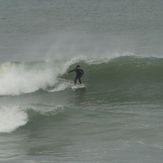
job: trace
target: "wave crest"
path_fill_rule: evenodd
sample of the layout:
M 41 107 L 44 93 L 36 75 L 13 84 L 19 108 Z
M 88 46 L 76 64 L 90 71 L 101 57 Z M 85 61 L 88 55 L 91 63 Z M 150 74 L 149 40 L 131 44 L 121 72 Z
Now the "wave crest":
M 19 106 L 1 106 L 0 109 L 0 133 L 8 133 L 13 131 L 17 128 L 24 125 L 28 122 L 28 116 L 26 112 L 22 110 Z

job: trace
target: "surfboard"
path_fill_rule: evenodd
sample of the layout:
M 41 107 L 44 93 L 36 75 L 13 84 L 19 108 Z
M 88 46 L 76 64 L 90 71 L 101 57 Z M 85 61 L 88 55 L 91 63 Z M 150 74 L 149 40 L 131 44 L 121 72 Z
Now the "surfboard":
M 72 86 L 72 90 L 75 90 L 73 91 L 80 89 L 85 89 L 87 87 L 83 84 L 77 84 Z
M 69 80 L 62 78 L 58 78 L 59 82 L 65 83 L 69 84 L 69 87 L 73 89 L 71 90 L 75 90 L 73 91 L 80 89 L 84 89 L 87 87 L 83 84 L 78 84 L 74 85 L 74 81 Z

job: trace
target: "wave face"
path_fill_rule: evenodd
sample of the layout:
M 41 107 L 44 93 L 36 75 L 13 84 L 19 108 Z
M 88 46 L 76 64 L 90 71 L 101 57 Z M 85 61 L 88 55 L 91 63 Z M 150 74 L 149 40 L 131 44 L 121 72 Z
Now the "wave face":
M 98 100 L 102 103 L 106 103 L 114 101 L 118 102 L 131 101 L 141 101 L 162 100 L 163 92 L 162 94 L 163 82 L 163 76 L 162 72 L 163 66 L 163 59 L 159 58 L 140 58 L 134 57 L 128 56 L 130 57 L 119 57 L 108 62 L 109 63 L 104 63 L 97 65 L 86 65 L 86 69 L 88 69 L 88 74 L 86 75 L 86 79 L 89 86 L 94 95 L 94 101 Z
M 103 81 L 104 82 L 110 82 L 114 80 L 121 81 L 126 80 L 127 82 L 127 80 L 137 83 L 135 82 L 142 81 L 140 82 L 146 81 L 153 82 L 151 81 L 157 82 L 155 81 L 162 82 L 163 80 L 162 72 L 163 66 L 163 59 L 159 58 L 139 58 L 132 56 L 133 57 L 127 56 L 129 57 L 119 57 L 111 60 L 111 61 L 104 63 L 103 63 L 96 65 L 88 65 L 88 67 L 89 75 L 93 77 L 90 78 L 95 78 L 94 81 L 99 80 Z

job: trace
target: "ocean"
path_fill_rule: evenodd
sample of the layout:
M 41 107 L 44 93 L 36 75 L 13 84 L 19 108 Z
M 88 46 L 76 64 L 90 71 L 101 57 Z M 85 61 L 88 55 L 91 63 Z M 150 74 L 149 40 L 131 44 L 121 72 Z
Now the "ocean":
M 163 0 L 157 0 L 81 0 L 0 0 L 0 163 L 162 163 L 163 157 L 163 69 L 163 48 L 162 44 L 163 40 Z M 86 85 L 86 89 L 79 89 L 74 92 L 71 88 L 75 73 L 68 74 L 68 71 L 74 68 L 78 63 L 85 72 L 82 81 Z

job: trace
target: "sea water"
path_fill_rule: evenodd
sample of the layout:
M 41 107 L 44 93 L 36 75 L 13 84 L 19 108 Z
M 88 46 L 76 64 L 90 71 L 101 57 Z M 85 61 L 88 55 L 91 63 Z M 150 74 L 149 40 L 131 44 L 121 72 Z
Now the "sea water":
M 163 23 L 162 19 L 163 13 L 163 1 L 159 0 L 83 0 L 1 0 L 0 4 L 0 163 L 162 163 L 163 157 L 163 81 L 163 57 L 162 59 Z M 87 88 L 73 91 L 71 88 L 75 73 L 67 74 L 67 72 L 79 63 L 85 72 L 82 80 Z

